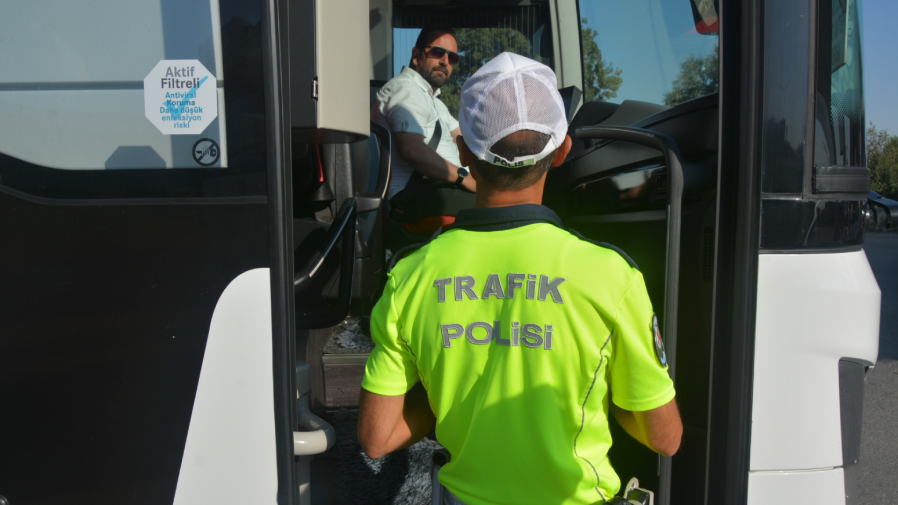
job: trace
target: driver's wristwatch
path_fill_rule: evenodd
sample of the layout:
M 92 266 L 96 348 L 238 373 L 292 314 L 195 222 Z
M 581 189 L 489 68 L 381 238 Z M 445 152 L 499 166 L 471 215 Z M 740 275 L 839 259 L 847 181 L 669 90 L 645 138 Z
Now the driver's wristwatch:
M 470 173 L 468 169 L 464 167 L 459 167 L 457 173 L 458 177 L 453 185 L 457 188 L 461 188 L 464 180 Z

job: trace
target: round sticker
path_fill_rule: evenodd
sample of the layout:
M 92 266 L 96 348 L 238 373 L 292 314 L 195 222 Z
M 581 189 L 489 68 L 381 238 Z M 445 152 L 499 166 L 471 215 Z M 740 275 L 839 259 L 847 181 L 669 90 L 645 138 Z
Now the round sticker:
M 667 360 L 663 342 L 659 328 L 657 316 L 653 314 L 652 327 L 652 331 L 654 342 L 654 346 L 657 358 L 662 366 L 667 366 Z
M 207 138 L 203 138 L 194 143 L 192 154 L 195 161 L 200 165 L 206 167 L 213 165 L 220 159 L 220 152 L 219 145 L 214 140 Z

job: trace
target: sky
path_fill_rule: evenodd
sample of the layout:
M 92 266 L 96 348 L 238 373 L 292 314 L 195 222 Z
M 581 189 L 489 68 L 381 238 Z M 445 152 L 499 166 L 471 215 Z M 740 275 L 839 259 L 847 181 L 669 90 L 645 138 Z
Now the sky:
M 401 68 L 409 64 L 412 49 L 421 30 L 416 28 L 393 28 L 393 44 L 394 50 L 393 57 L 393 76 L 397 75 L 401 72 Z
M 863 60 L 865 64 L 865 107 L 867 123 L 873 123 L 879 129 L 885 129 L 894 135 L 898 135 L 898 53 L 898 31 L 895 26 L 898 21 L 898 3 L 893 0 L 862 0 L 863 18 Z

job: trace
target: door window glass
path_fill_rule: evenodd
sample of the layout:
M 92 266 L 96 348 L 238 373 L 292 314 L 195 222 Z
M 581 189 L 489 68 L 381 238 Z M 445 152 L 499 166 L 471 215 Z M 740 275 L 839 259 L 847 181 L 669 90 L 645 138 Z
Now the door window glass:
M 671 107 L 686 101 L 717 92 L 719 79 L 718 36 L 718 9 L 716 0 L 579 0 L 584 101 L 598 100 L 619 103 L 625 100 L 637 100 Z
M 860 0 L 820 0 L 818 7 L 818 25 L 815 142 L 815 166 L 864 166 L 865 121 L 864 116 L 862 55 L 861 38 Z
M 0 76 L 0 174 L 2 185 L 40 196 L 67 198 L 146 197 L 265 194 L 265 132 L 261 45 L 261 0 L 155 0 L 134 3 L 115 0 L 75 0 L 63 2 L 36 0 L 8 3 L 0 20 L 0 60 L 4 69 Z

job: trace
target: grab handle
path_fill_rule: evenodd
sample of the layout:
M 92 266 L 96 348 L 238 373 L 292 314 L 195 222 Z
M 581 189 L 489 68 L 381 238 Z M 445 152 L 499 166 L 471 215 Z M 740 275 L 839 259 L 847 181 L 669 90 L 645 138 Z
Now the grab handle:
M 295 367 L 297 388 L 297 425 L 301 431 L 293 432 L 294 456 L 308 456 L 322 453 L 332 447 L 335 441 L 336 437 L 334 428 L 328 423 L 314 414 L 309 409 L 309 392 L 311 388 L 311 376 L 310 365 L 305 362 L 297 362 Z
M 678 144 L 668 135 L 643 128 L 615 126 L 593 126 L 576 128 L 574 135 L 581 139 L 599 139 L 624 141 L 656 149 L 663 154 L 668 174 L 668 221 L 666 247 L 666 255 L 667 259 L 665 281 L 664 320 L 663 326 L 670 378 L 675 379 L 679 275 L 682 204 L 682 194 L 684 185 L 683 160 Z

